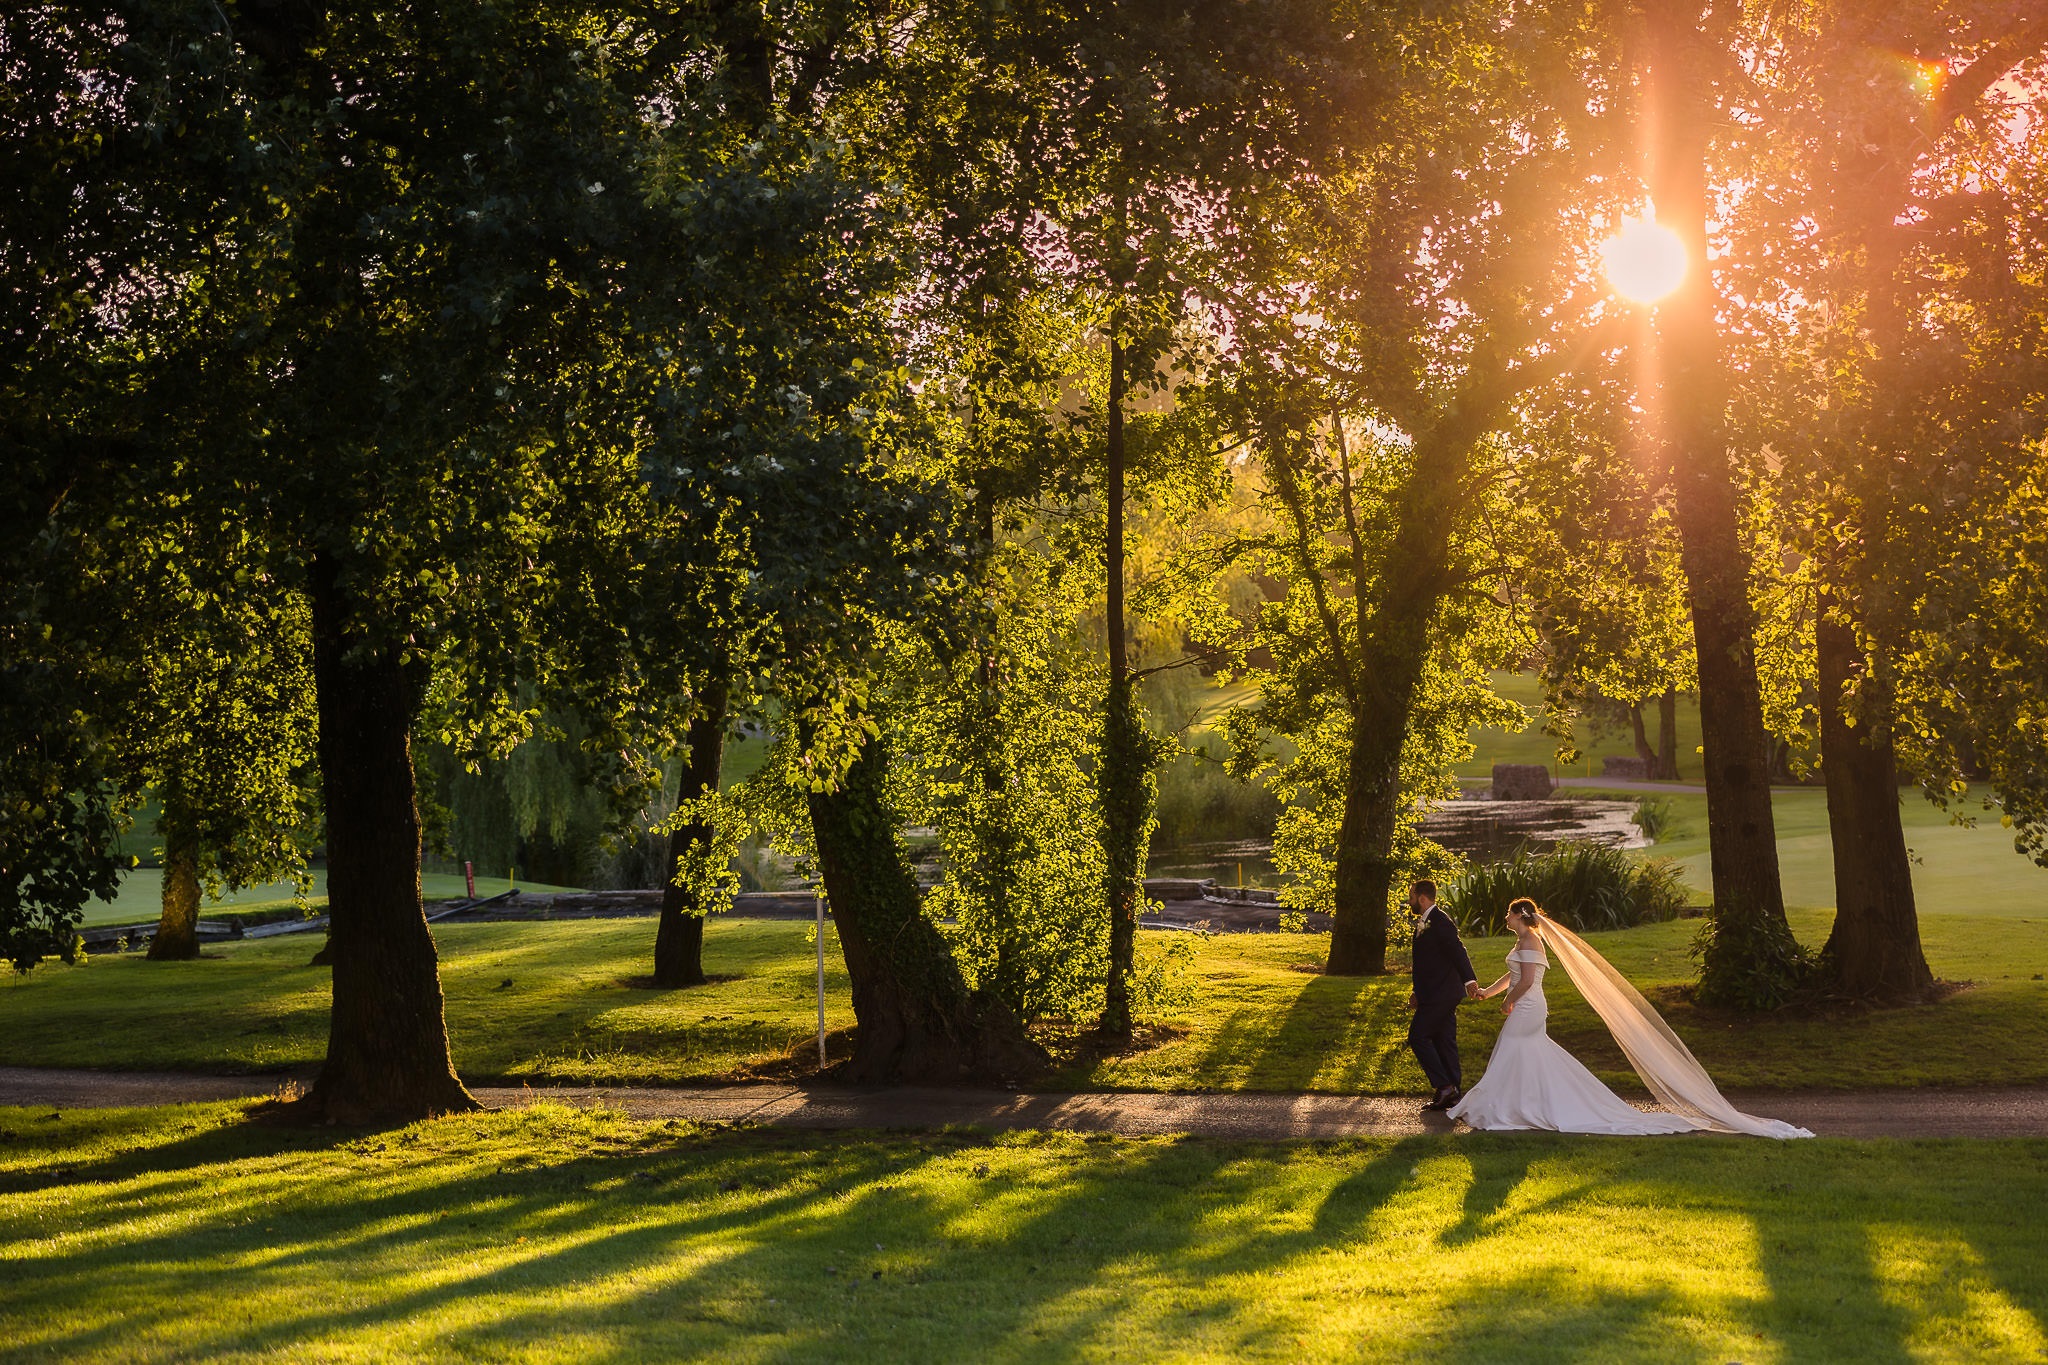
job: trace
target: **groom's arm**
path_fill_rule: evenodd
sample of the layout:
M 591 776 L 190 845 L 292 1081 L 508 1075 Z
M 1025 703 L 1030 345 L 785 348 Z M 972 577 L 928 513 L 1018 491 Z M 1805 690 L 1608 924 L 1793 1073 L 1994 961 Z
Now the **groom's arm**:
M 1462 972 L 1462 978 L 1468 998 L 1476 998 L 1476 973 L 1473 968 L 1468 952 L 1456 927 L 1454 921 L 1450 921 L 1451 933 L 1451 946 L 1457 962 Z

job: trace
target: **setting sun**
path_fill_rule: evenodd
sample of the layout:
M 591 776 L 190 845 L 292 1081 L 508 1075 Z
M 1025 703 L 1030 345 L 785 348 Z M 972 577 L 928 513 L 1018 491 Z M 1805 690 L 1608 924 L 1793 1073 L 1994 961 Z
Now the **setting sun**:
M 1685 246 L 1676 233 L 1656 223 L 1653 216 L 1645 219 L 1623 218 L 1619 231 L 1600 246 L 1604 270 L 1617 292 L 1638 303 L 1653 303 L 1671 294 L 1684 279 L 1687 266 Z

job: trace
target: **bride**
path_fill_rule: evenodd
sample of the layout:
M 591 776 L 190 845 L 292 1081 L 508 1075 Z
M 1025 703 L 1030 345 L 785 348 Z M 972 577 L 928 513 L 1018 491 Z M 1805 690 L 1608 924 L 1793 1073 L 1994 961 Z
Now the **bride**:
M 1507 956 L 1507 973 L 1479 994 L 1483 998 L 1506 992 L 1506 1020 L 1485 1073 L 1448 1115 L 1481 1130 L 1539 1129 L 1575 1133 L 1637 1135 L 1709 1130 L 1781 1138 L 1812 1137 L 1808 1130 L 1738 1112 L 1725 1100 L 1692 1055 L 1638 991 L 1583 940 L 1541 912 L 1531 899 L 1512 902 L 1506 917 L 1518 940 Z M 1546 946 L 1557 954 L 1572 982 L 1608 1026 L 1643 1082 L 1669 1112 L 1645 1112 L 1623 1101 L 1546 1033 L 1547 1006 L 1541 985 L 1548 962 Z

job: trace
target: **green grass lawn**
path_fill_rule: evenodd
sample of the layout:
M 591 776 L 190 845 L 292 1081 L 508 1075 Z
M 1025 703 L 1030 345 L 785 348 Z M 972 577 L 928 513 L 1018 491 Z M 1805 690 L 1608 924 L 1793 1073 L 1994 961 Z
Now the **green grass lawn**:
M 2028 921 L 1946 916 L 1927 921 L 1929 959 L 1940 976 L 1973 984 L 1936 1005 L 1842 1018 L 1795 1013 L 1748 1018 L 1699 1009 L 1681 996 L 1694 967 L 1686 951 L 1698 922 L 1682 921 L 1587 937 L 1650 997 L 1717 1080 L 1728 1088 L 1877 1088 L 1929 1085 L 2030 1084 L 2048 1080 L 2048 919 Z M 1067 1067 L 1060 1080 L 1080 1088 L 1418 1093 L 1427 1088 L 1405 1046 L 1406 978 L 1328 978 L 1312 973 L 1327 949 L 1327 936 L 1219 936 L 1208 941 L 1196 963 L 1198 1005 L 1157 1018 L 1181 1036 L 1136 1055 Z M 1612 1037 L 1559 972 L 1548 986 L 1552 1035 L 1619 1089 L 1642 1093 Z M 1461 1011 L 1461 1046 L 1470 1076 L 1482 1068 L 1502 1021 L 1496 1004 L 1480 1001 Z M 1501 973 L 1510 939 L 1468 941 L 1483 980 Z M 1824 939 L 1828 915 L 1795 911 L 1794 926 L 1807 943 Z
M 724 980 L 683 992 L 646 989 L 652 920 L 437 926 L 457 1066 L 470 1079 L 667 1083 L 803 1074 L 812 1064 L 813 958 L 803 923 L 719 920 L 708 931 L 707 968 Z M 1678 994 L 1691 975 L 1689 920 L 1592 937 L 1652 997 L 1717 1078 L 1731 1088 L 2018 1084 L 2048 1081 L 2048 922 L 1953 915 L 1927 918 L 1929 959 L 1944 978 L 1974 983 L 1935 1006 L 1842 1018 L 1792 1014 L 1747 1020 L 1695 1009 Z M 1424 1083 L 1404 1045 L 1406 979 L 1325 978 L 1315 973 L 1328 944 L 1324 935 L 1231 935 L 1200 940 L 1187 973 L 1195 1005 L 1149 1014 L 1151 1045 L 1127 1057 L 1069 1058 L 1038 1083 L 1045 1088 L 1418 1093 Z M 0 1065 L 261 1072 L 316 1065 L 326 1047 L 328 972 L 307 966 L 316 936 L 221 945 L 197 963 L 150 963 L 136 955 L 104 955 L 76 968 L 48 962 L 27 976 L 0 976 Z M 1627 1090 L 1634 1081 L 1612 1039 L 1560 975 L 1554 977 L 1552 1031 L 1590 1066 Z M 852 1016 L 836 940 L 828 938 L 828 1023 L 842 1052 Z M 1499 1027 L 1497 1007 L 1478 1003 L 1463 1012 L 1464 1047 L 1475 1075 Z M 1497 970 L 1507 939 L 1472 943 L 1483 973 Z M 1809 943 L 1825 935 L 1826 915 L 1800 911 L 1794 924 Z M 1158 952 L 1169 936 L 1145 933 L 1144 951 Z
M 244 1125 L 238 1105 L 65 1113 L 0 1109 L 0 1360 L 920 1361 L 1213 1360 L 1584 1362 L 2041 1361 L 2048 1352 L 2048 1260 L 2037 1212 L 2048 1205 L 2048 1142 L 1763 1142 L 1738 1138 L 1601 1139 L 1492 1135 L 1283 1145 L 952 1132 L 924 1137 L 713 1130 L 551 1107 L 430 1122 L 373 1136 Z
M 82 917 L 82 925 L 148 923 L 161 915 L 161 869 L 137 868 L 124 875 L 114 901 L 88 901 Z M 231 891 L 216 899 L 202 900 L 202 917 L 217 911 L 263 909 L 291 904 L 296 887 L 287 881 Z M 465 878 L 459 873 L 422 873 L 422 893 L 427 900 L 455 899 L 466 894 Z M 479 875 L 475 880 L 477 894 L 484 898 L 516 887 L 529 892 L 556 892 L 576 889 L 537 882 Z M 311 909 L 323 911 L 326 903 L 326 869 L 315 868 L 307 901 Z
M 1556 739 L 1542 731 L 1543 701 L 1541 684 L 1534 674 L 1497 672 L 1493 675 L 1493 688 L 1501 696 L 1520 705 L 1533 717 L 1529 726 L 1518 732 L 1489 727 L 1475 729 L 1471 736 L 1475 751 L 1471 759 L 1455 768 L 1460 777 L 1488 777 L 1494 763 L 1542 764 L 1559 776 L 1599 777 L 1602 759 L 1609 756 L 1633 757 L 1637 754 L 1630 730 L 1608 729 L 1597 732 L 1585 717 L 1578 722 L 1577 741 L 1582 757 L 1566 769 L 1555 762 Z M 1697 783 L 1702 778 L 1697 749 L 1701 742 L 1697 698 L 1681 694 L 1677 707 L 1677 749 L 1680 775 Z M 1644 719 L 1653 748 L 1657 738 L 1657 711 L 1654 701 L 1644 705 Z
M 1916 861 L 1913 871 L 1917 904 L 1923 914 L 1963 914 L 2048 919 L 2048 871 L 2016 851 L 2010 832 L 2000 827 L 1995 814 L 1971 827 L 1958 825 L 1916 792 L 1904 792 L 1901 810 L 1908 843 Z M 1835 898 L 1831 842 L 1824 790 L 1805 788 L 1774 790 L 1773 806 L 1784 895 L 1790 905 L 1832 906 Z M 1648 852 L 1677 859 L 1704 903 L 1710 884 L 1706 799 L 1701 793 L 1656 793 L 1673 811 L 1675 827 Z M 1632 799 L 1643 793 L 1613 792 Z

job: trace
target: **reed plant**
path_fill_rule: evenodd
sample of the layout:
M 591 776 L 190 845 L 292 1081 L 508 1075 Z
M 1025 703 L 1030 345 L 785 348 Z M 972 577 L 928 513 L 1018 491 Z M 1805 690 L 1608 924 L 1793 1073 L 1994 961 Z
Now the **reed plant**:
M 1504 860 L 1472 864 L 1447 883 L 1442 900 L 1463 933 L 1488 936 L 1507 933 L 1505 918 L 1508 905 L 1517 897 L 1529 897 L 1560 923 L 1576 931 L 1620 929 L 1679 917 L 1689 904 L 1689 892 L 1676 862 L 1669 859 L 1638 860 L 1617 847 L 1589 843 L 1565 843 L 1545 852 L 1534 852 L 1525 844 Z

